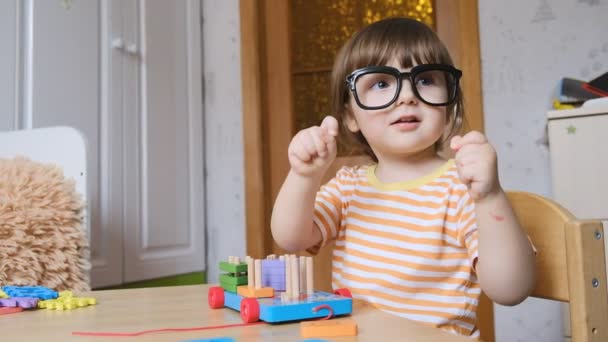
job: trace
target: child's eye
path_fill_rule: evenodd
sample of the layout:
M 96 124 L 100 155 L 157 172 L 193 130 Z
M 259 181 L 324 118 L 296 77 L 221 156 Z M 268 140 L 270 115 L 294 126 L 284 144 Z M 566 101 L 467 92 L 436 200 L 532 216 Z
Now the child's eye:
M 433 70 L 432 71 L 428 71 L 421 73 L 416 76 L 415 81 L 417 87 L 431 87 L 429 86 L 438 87 L 445 87 L 445 73 L 441 71 Z
M 382 73 L 371 73 L 361 76 L 356 82 L 356 89 L 360 94 L 364 94 L 370 92 L 384 92 L 391 89 L 395 88 L 397 82 L 394 76 Z
M 388 88 L 390 86 L 388 82 L 382 80 L 377 82 L 373 85 L 372 84 L 372 88 L 383 89 Z
M 417 86 L 430 86 L 434 84 L 436 84 L 435 83 L 432 77 L 426 76 L 422 77 L 418 77 L 416 81 Z

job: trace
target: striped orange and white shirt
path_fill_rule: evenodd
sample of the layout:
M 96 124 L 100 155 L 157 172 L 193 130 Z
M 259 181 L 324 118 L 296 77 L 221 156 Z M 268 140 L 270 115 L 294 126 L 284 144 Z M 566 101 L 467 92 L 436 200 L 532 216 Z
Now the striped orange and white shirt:
M 362 299 L 387 312 L 467 336 L 477 337 L 476 312 L 481 291 L 474 267 L 478 254 L 477 247 L 478 235 L 473 202 L 465 186 L 459 179 L 454 161 L 450 160 L 431 174 L 416 180 L 400 183 L 382 184 L 375 175 L 375 166 L 343 167 L 330 182 L 322 186 L 316 197 L 314 220 L 323 235 L 322 245 L 334 239 L 332 283 L 333 288 L 349 288 L 355 298 Z M 310 250 L 314 253 L 320 246 L 316 246 Z

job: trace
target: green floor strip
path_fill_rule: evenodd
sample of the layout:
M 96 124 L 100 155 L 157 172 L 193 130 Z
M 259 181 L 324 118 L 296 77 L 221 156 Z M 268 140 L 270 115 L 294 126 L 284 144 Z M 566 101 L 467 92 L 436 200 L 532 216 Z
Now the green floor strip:
M 154 279 L 136 282 L 103 288 L 96 289 L 94 290 L 109 289 L 117 289 L 140 288 L 153 287 L 174 286 L 185 285 L 206 284 L 206 272 L 194 272 L 190 273 L 173 276 Z

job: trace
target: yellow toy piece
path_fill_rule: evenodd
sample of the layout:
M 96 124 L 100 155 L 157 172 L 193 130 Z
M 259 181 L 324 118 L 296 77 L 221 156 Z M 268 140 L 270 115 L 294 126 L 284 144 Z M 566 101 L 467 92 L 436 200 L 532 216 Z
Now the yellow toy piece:
M 9 298 L 9 297 L 5 292 L 0 289 L 0 298 Z
M 74 297 L 71 291 L 64 291 L 59 293 L 59 297 L 55 299 L 40 301 L 38 303 L 38 308 L 42 309 L 55 310 L 70 310 L 78 308 L 96 304 L 96 299 L 91 297 Z
M 557 100 L 554 100 L 553 103 L 553 108 L 557 110 L 570 109 L 576 108 L 577 107 L 571 104 L 564 104 Z

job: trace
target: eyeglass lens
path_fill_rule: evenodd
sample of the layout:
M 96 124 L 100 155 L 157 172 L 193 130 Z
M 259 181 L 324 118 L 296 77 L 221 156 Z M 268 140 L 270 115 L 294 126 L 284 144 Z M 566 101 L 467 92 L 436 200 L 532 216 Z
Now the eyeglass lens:
M 373 72 L 359 76 L 355 83 L 355 89 L 360 103 L 367 107 L 378 107 L 388 105 L 397 97 L 399 77 L 394 74 L 379 72 Z M 454 84 L 454 77 L 451 73 L 441 70 L 428 70 L 416 74 L 412 80 L 416 90 L 413 94 L 430 104 L 444 104 L 452 100 Z M 408 88 L 409 82 L 408 78 L 403 83 L 401 91 L 413 91 L 413 89 Z

